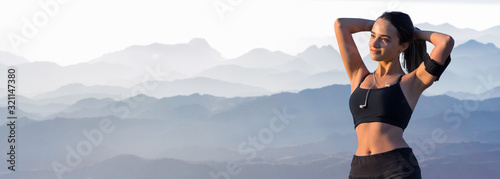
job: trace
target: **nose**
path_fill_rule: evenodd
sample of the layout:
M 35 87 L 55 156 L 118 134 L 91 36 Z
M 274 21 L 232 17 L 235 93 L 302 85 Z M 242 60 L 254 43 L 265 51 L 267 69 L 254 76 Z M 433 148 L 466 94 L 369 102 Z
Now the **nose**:
M 370 46 L 375 48 L 379 48 L 380 46 L 380 38 L 373 38 L 372 37 Z

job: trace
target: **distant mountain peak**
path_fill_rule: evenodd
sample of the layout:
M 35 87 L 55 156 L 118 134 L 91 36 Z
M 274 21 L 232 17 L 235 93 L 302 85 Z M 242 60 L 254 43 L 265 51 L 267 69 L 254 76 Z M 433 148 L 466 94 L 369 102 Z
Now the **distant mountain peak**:
M 303 52 L 298 54 L 297 56 L 299 56 L 303 54 L 312 54 L 319 53 L 337 51 L 330 45 L 324 45 L 320 47 L 319 47 L 316 45 L 312 45 L 310 46 Z
M 265 48 L 256 48 L 254 49 L 253 49 L 248 52 L 246 53 L 248 54 L 257 53 L 261 54 L 259 53 L 271 53 L 273 52 Z
M 440 26 L 453 28 L 457 28 L 456 27 L 448 23 L 444 23 L 437 25 Z
M 495 47 L 496 49 L 496 46 L 492 43 L 482 43 L 473 39 L 472 39 L 468 41 L 463 44 L 465 46 L 486 46 L 492 48 L 490 47 Z
M 317 45 L 312 45 L 308 47 L 305 51 L 316 51 L 320 49 Z
M 325 49 L 332 50 L 334 50 L 334 48 L 330 45 L 324 45 L 319 48 L 323 50 Z
M 495 51 L 499 51 L 500 49 L 499 49 L 492 43 L 482 43 L 473 39 L 472 39 L 456 47 L 456 49 L 472 49 L 481 48 L 483 52 L 489 51 L 491 50 Z
M 25 63 L 29 63 L 29 61 L 22 57 L 12 54 L 8 52 L 2 51 L 0 51 L 0 62 L 1 64 L 10 65 L 17 65 Z
M 211 48 L 211 47 L 208 42 L 207 40 L 200 38 L 194 38 L 188 42 L 188 44 L 201 48 Z
M 219 58 L 217 59 L 222 59 L 222 57 L 219 51 L 218 51 L 211 46 L 206 39 L 200 38 L 194 38 L 188 42 L 188 44 L 199 49 L 200 50 L 205 51 L 209 54 L 214 55 L 212 56 Z

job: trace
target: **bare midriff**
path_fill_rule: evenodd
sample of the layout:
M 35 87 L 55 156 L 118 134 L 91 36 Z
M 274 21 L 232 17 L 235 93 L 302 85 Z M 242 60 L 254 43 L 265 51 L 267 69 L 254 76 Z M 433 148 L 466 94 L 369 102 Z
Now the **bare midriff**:
M 368 123 L 364 123 L 360 124 L 356 127 L 356 131 L 358 138 L 358 147 L 356 152 L 356 156 L 363 156 L 372 155 L 389 151 L 399 148 L 403 148 L 408 147 L 408 145 L 403 138 L 403 129 L 399 127 L 392 125 L 384 123 L 378 122 L 372 122 Z

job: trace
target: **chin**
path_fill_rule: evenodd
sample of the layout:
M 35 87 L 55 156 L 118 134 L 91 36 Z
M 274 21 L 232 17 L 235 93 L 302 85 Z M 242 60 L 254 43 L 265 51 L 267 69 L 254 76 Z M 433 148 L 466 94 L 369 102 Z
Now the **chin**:
M 373 55 L 372 53 L 371 58 L 373 61 L 378 61 L 376 62 L 381 61 L 383 60 L 379 57 L 381 56 Z

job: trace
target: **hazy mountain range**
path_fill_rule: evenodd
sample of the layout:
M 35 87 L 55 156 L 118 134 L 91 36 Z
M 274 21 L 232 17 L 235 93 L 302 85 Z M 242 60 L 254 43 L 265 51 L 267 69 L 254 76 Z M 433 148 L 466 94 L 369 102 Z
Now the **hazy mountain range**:
M 234 59 L 225 59 L 203 39 L 194 39 L 185 44 L 133 46 L 120 51 L 109 53 L 85 63 L 63 66 L 48 62 L 28 62 L 24 58 L 0 51 L 0 70 L 14 65 L 18 70 L 17 121 L 18 171 L 12 173 L 7 170 L 7 162 L 0 163 L 0 178 L 58 178 L 52 166 L 55 162 L 69 166 L 71 170 L 64 173 L 63 178 L 214 178 L 209 174 L 227 171 L 228 163 L 239 164 L 241 171 L 229 177 L 242 179 L 267 178 L 277 179 L 330 178 L 347 178 L 351 160 L 357 144 L 352 117 L 348 108 L 349 92 L 348 80 L 339 55 L 333 46 L 312 46 L 295 55 L 264 49 L 254 49 Z M 500 83 L 496 78 L 500 70 L 499 26 L 481 32 L 468 29 L 459 29 L 445 24 L 438 26 L 422 24 L 417 27 L 447 32 L 454 36 L 457 42 L 452 54 L 452 63 L 439 82 L 435 83 L 420 99 L 404 136 L 418 157 L 425 178 L 493 178 L 500 175 L 500 107 Z M 82 160 L 74 166 L 68 165 L 68 156 L 74 160 L 75 151 Z M 0 133 L 9 134 L 5 120 L 0 120 Z M 114 129 L 108 133 L 102 131 L 103 121 L 107 121 Z M 88 131 L 101 130 L 102 137 L 98 143 L 95 138 L 101 136 L 94 133 L 89 138 Z M 7 116 L 6 103 L 0 106 L 0 115 Z M 6 81 L 6 75 L 0 75 L 0 80 Z M 82 154 L 81 150 L 88 150 L 87 156 Z M 88 143 L 92 148 L 81 147 Z

